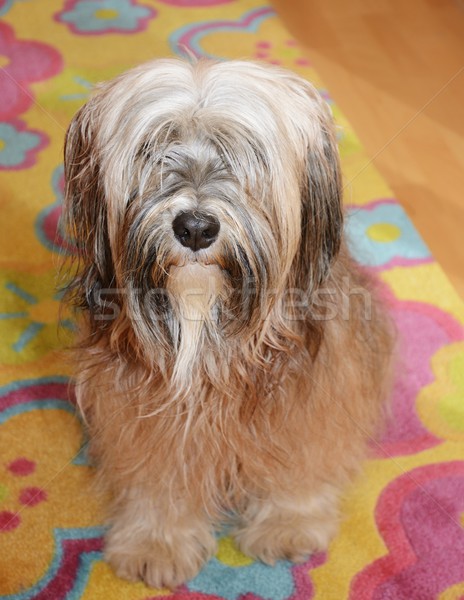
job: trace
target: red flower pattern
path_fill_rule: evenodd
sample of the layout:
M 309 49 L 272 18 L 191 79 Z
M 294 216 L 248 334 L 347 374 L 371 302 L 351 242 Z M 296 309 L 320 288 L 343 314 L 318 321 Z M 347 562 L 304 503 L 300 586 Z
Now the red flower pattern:
M 62 68 L 62 58 L 56 49 L 41 42 L 21 40 L 17 39 L 12 28 L 5 23 L 0 23 L 0 95 L 2 99 L 0 106 L 0 120 L 4 121 L 14 118 L 28 109 L 34 101 L 34 95 L 29 86 L 33 83 L 47 79 L 59 73 Z

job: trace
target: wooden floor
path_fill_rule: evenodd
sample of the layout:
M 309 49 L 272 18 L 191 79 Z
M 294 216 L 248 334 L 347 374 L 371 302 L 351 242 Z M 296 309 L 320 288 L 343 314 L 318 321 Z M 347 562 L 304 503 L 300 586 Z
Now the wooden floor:
M 333 97 L 353 126 L 375 164 L 405 208 L 446 273 L 464 299 L 464 0 L 275 0 L 274 5 L 289 29 L 307 48 L 309 56 Z

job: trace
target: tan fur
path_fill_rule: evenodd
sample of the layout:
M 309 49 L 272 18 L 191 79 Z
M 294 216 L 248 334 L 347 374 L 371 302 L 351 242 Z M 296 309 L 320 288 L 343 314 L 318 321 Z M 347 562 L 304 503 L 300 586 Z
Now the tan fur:
M 105 555 L 118 574 L 129 579 L 143 578 L 150 586 L 174 586 L 194 576 L 216 549 L 214 530 L 223 521 L 232 519 L 235 539 L 244 552 L 271 564 L 280 557 L 300 561 L 313 551 L 325 549 L 337 529 L 339 497 L 360 467 L 369 440 L 377 432 L 388 387 L 392 341 L 390 329 L 370 281 L 351 260 L 342 240 L 341 186 L 337 151 L 330 114 L 313 87 L 289 72 L 249 62 L 195 63 L 167 60 L 146 64 L 99 88 L 69 127 L 66 151 L 66 220 L 79 250 L 77 272 L 67 296 L 83 309 L 76 365 L 77 401 L 88 423 L 99 483 L 111 495 Z M 194 253 L 180 245 L 172 234 L 171 221 L 181 210 L 199 210 L 216 216 L 221 224 L 220 235 L 211 247 Z

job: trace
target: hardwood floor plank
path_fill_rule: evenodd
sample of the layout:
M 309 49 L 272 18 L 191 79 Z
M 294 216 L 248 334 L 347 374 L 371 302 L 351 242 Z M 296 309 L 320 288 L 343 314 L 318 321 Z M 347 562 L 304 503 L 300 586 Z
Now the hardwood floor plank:
M 313 63 L 336 101 L 351 123 L 373 161 L 405 208 L 434 254 L 459 292 L 464 298 L 464 3 L 460 0 L 415 0 L 411 2 L 396 0 L 330 0 L 274 0 L 274 5 L 289 29 L 307 49 Z

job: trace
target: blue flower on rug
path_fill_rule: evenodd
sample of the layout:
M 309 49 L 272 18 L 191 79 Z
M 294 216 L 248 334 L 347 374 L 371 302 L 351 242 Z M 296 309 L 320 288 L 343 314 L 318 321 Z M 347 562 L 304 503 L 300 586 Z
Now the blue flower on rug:
M 149 20 L 156 16 L 156 11 L 148 6 L 138 4 L 137 0 L 68 0 L 63 11 L 55 15 L 55 19 L 68 25 L 73 33 L 78 34 L 136 33 L 145 29 Z
M 219 540 L 219 547 L 217 555 L 206 564 L 201 571 L 187 586 L 189 591 L 219 596 L 225 600 L 235 600 L 253 594 L 257 597 L 269 600 L 287 600 L 295 590 L 295 584 L 292 572 L 292 564 L 286 561 L 279 561 L 272 567 L 246 557 L 238 550 L 230 537 L 223 537 Z
M 25 124 L 18 120 L 0 123 L 0 169 L 23 169 L 32 166 L 35 162 L 37 151 L 43 147 L 46 143 L 46 139 L 44 135 L 39 132 L 27 130 Z
M 7 13 L 10 9 L 12 5 L 14 0 L 0 0 L 0 16 L 1 16 Z
M 289 598 L 294 590 L 294 584 L 290 564 L 285 562 L 279 562 L 273 567 L 256 562 L 248 566 L 238 567 L 231 567 L 224 564 L 216 558 L 212 558 L 204 567 L 200 573 L 188 585 L 188 590 L 217 595 L 226 600 L 237 600 L 248 593 L 270 600 L 285 600 Z
M 391 199 L 385 199 L 372 202 L 362 206 L 353 206 L 349 208 L 346 223 L 346 231 L 350 248 L 356 260 L 363 265 L 376 268 L 384 268 L 405 265 L 411 265 L 430 261 L 432 257 L 430 252 L 401 205 Z

